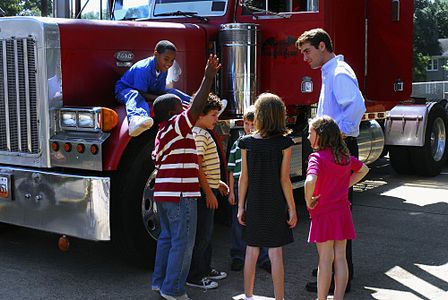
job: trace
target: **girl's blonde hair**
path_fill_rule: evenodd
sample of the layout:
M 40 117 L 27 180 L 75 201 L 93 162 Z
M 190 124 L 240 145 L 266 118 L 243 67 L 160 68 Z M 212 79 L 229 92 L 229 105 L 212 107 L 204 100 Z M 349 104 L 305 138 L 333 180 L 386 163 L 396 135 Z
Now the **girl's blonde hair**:
M 334 158 L 336 164 L 341 165 L 347 165 L 350 161 L 350 153 L 343 139 L 343 137 L 339 128 L 335 121 L 331 117 L 326 116 L 314 118 L 310 121 L 309 126 L 315 130 L 318 137 L 318 150 L 322 150 L 328 148 L 330 148 L 333 154 Z
M 271 137 L 277 135 L 284 135 L 290 133 L 290 131 L 286 126 L 286 109 L 285 105 L 280 97 L 274 94 L 268 93 L 264 93 L 259 95 L 255 103 L 255 115 L 254 124 L 256 129 L 256 133 L 260 134 L 264 138 Z

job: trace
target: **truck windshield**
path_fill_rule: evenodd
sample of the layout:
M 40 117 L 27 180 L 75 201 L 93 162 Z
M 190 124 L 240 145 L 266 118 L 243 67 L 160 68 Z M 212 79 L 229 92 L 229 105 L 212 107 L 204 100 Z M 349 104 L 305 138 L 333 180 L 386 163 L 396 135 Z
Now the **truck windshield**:
M 114 9 L 113 7 L 114 14 L 113 16 L 115 20 L 132 20 L 145 18 L 149 18 L 149 2 L 152 0 L 115 0 L 114 3 Z
M 155 0 L 154 7 L 151 17 L 152 19 L 167 18 L 180 17 L 193 16 L 200 17 L 219 16 L 223 16 L 227 10 L 228 0 L 160 0 Z

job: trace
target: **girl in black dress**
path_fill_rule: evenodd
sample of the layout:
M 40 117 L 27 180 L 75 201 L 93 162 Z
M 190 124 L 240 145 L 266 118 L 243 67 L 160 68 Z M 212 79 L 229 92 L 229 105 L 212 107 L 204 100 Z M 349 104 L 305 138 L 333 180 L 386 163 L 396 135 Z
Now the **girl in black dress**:
M 296 227 L 297 219 L 296 210 L 292 192 L 292 187 L 289 176 L 292 140 L 284 135 L 290 133 L 286 126 L 286 108 L 281 98 L 274 94 L 264 93 L 259 96 L 255 103 L 255 123 L 256 132 L 241 139 L 239 146 L 241 150 L 242 158 L 241 173 L 239 181 L 239 190 L 238 219 L 241 224 L 245 226 L 243 235 L 247 243 L 244 271 L 244 277 L 245 299 L 250 300 L 253 296 L 256 265 L 260 247 L 269 247 L 269 256 L 272 266 L 272 277 L 274 288 L 275 300 L 284 300 L 284 271 L 282 246 L 293 242 L 292 228 Z

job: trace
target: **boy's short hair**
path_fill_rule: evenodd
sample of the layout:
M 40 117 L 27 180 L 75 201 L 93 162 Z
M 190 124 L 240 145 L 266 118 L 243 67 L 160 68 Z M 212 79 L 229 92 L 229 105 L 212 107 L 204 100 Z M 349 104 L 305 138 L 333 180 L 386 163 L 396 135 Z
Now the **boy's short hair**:
M 175 107 L 177 103 L 181 103 L 181 99 L 176 95 L 172 94 L 163 94 L 165 95 L 158 96 L 153 103 L 154 117 L 158 122 L 166 121 L 167 120 L 171 117 L 170 112 L 171 111 L 175 110 Z
M 254 121 L 254 115 L 255 117 L 254 111 L 255 113 L 255 108 L 252 104 L 244 113 L 243 118 L 243 120 L 246 120 L 252 122 Z
M 164 53 L 166 50 L 170 50 L 176 52 L 177 50 L 177 49 L 173 43 L 167 40 L 161 40 L 156 44 L 155 51 L 156 51 L 160 54 Z
M 212 93 L 209 93 L 207 101 L 204 108 L 202 112 L 204 115 L 208 114 L 208 112 L 212 110 L 216 110 L 220 111 L 222 107 L 222 104 L 220 98 L 216 95 Z
M 330 53 L 334 52 L 331 38 L 327 32 L 321 28 L 317 28 L 306 31 L 297 39 L 296 43 L 296 47 L 300 49 L 305 43 L 309 43 L 317 49 L 320 43 L 320 42 L 324 42 L 326 48 Z

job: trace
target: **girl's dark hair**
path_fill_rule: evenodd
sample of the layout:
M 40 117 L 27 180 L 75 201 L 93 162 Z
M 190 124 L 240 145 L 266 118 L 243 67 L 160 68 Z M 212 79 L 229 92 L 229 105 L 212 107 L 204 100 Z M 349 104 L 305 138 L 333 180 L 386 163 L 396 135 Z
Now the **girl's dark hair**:
M 167 40 L 161 40 L 156 44 L 155 51 L 156 51 L 160 54 L 162 54 L 167 50 L 171 50 L 175 52 L 177 51 L 177 50 L 174 44 L 171 42 Z
M 327 116 L 317 117 L 310 121 L 309 126 L 315 130 L 318 137 L 318 150 L 330 148 L 333 154 L 334 158 L 336 164 L 341 165 L 347 165 L 350 161 L 350 153 L 344 141 L 340 130 L 338 126 L 335 121 L 331 118 Z
M 274 94 L 268 93 L 264 93 L 259 95 L 255 103 L 254 124 L 257 131 L 263 138 L 271 137 L 277 135 L 284 135 L 290 133 L 290 131 L 286 126 L 286 109 L 285 105 L 280 97 Z

